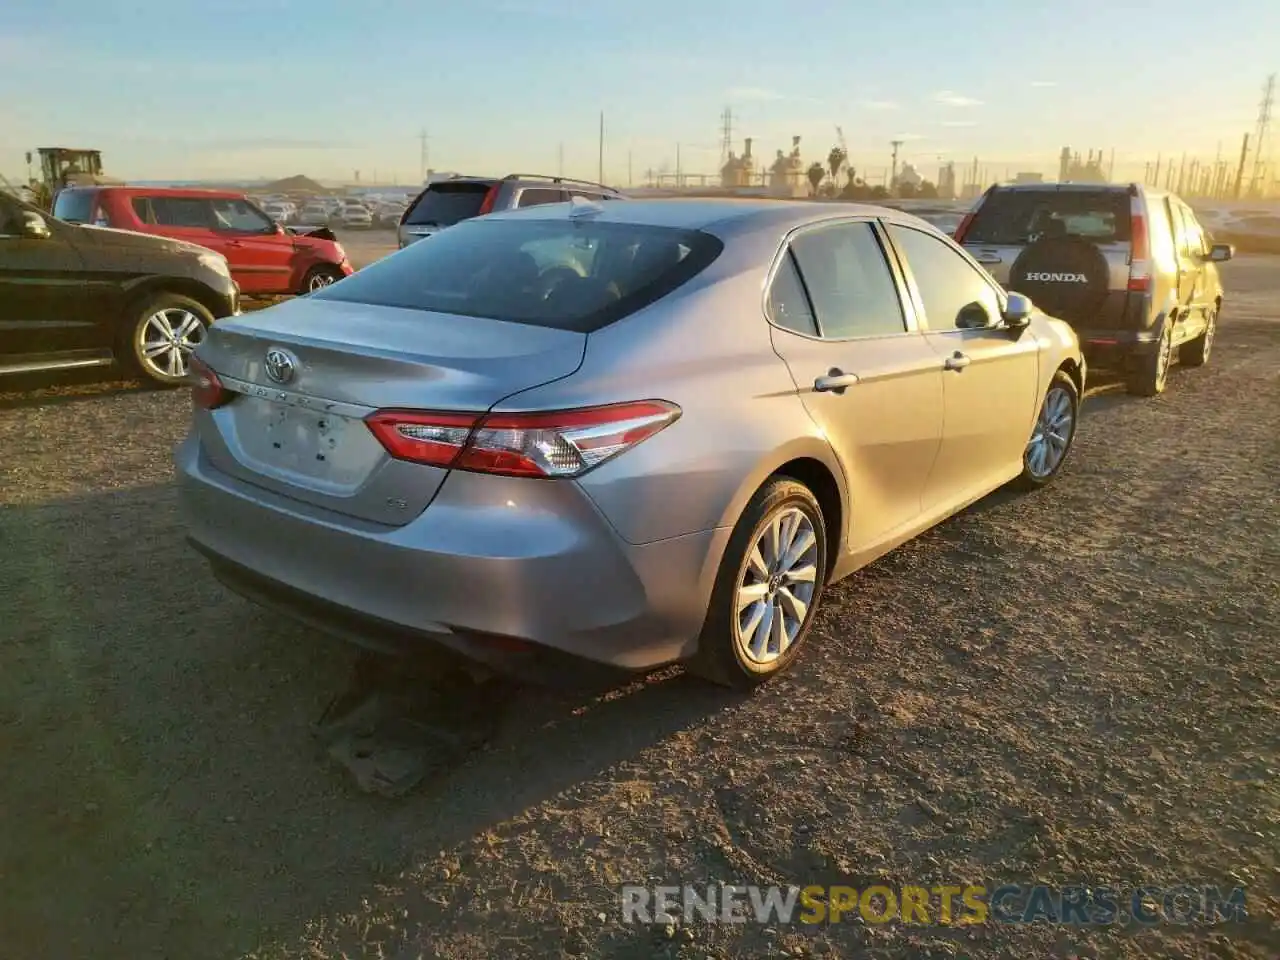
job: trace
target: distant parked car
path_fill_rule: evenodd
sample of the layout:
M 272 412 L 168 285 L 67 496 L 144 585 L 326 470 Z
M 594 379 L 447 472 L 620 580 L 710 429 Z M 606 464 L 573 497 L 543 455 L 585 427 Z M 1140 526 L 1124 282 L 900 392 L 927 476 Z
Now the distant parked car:
M 619 191 L 599 184 L 556 177 L 525 174 L 512 174 L 502 178 L 458 177 L 432 182 L 411 202 L 399 224 L 398 245 L 402 248 L 417 240 L 467 219 L 497 211 L 568 201 L 575 196 L 594 201 L 626 199 Z
M 1172 194 L 1139 185 L 1039 184 L 991 187 L 957 230 L 957 240 L 1007 288 L 1029 295 L 1036 304 L 1075 327 L 1091 364 L 1122 370 L 1130 393 L 1150 397 L 1163 392 L 1174 357 L 1187 367 L 1208 362 L 1225 294 L 1216 265 L 1233 258 L 1233 247 L 1210 241 L 1190 207 Z
M 176 454 L 180 496 L 191 540 L 224 582 L 258 602 L 360 643 L 404 649 L 433 643 L 518 675 L 555 672 L 568 655 L 635 670 L 679 660 L 718 683 L 749 688 L 788 668 L 806 639 L 826 586 L 1011 480 L 1036 489 L 1059 475 L 1072 447 L 1085 370 L 1072 329 L 1003 290 L 952 241 L 909 214 L 856 205 L 675 200 L 569 204 L 501 213 L 453 226 L 319 293 L 216 325 L 198 352 L 193 429 Z
M 331 207 L 322 201 L 310 201 L 303 206 L 297 218 L 299 224 L 305 226 L 328 226 L 332 220 Z
M 8 194 L 0 194 L 0 386 L 6 375 L 119 365 L 159 386 L 175 386 L 185 381 L 190 355 L 215 321 L 238 313 L 238 291 L 225 258 L 202 247 L 162 237 L 62 222 Z
M 284 224 L 288 224 L 293 218 L 295 214 L 294 206 L 286 201 L 270 201 L 262 205 L 263 212 L 276 222 Z
M 336 218 L 341 226 L 349 228 L 368 229 L 373 226 L 373 219 L 372 215 L 367 207 L 357 202 L 349 202 L 342 205 L 336 213 Z
M 297 235 L 288 231 L 243 196 L 234 192 L 142 187 L 97 186 L 67 189 L 59 193 L 54 209 L 55 216 L 68 222 L 91 223 L 183 240 L 211 249 L 225 257 L 242 292 L 247 295 L 307 293 L 349 275 L 354 271 L 342 247 L 331 237 Z

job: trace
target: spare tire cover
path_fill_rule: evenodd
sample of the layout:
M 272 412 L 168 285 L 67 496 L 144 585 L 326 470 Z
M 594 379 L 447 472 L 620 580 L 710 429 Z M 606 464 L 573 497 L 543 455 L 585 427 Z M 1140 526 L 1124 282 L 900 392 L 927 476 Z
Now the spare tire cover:
M 1028 296 L 1038 308 L 1051 315 L 1070 322 L 1088 322 L 1100 312 L 1109 287 L 1109 265 L 1097 245 L 1081 238 L 1043 238 L 1027 246 L 1011 266 L 1008 289 Z

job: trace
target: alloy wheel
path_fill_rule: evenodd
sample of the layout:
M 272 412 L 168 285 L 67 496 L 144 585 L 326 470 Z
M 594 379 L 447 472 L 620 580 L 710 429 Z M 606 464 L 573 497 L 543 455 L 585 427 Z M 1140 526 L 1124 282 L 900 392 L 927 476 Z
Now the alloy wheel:
M 1071 395 L 1064 386 L 1054 385 L 1047 392 L 1025 454 L 1028 470 L 1038 480 L 1051 476 L 1063 461 L 1070 445 L 1074 423 L 1074 412 Z
M 750 662 L 760 665 L 772 663 L 785 654 L 797 639 L 808 615 L 817 584 L 818 541 L 811 518 L 799 508 L 793 506 L 778 511 L 769 518 L 749 551 L 745 569 L 735 593 L 735 641 L 742 656 Z
M 1157 391 L 1161 390 L 1166 382 L 1169 369 L 1172 360 L 1173 342 L 1171 330 L 1166 326 L 1159 345 L 1156 361 L 1155 384 Z
M 308 283 L 308 292 L 314 292 L 328 286 L 332 285 L 335 281 L 334 275 L 326 271 L 319 271 L 311 276 Z
M 139 329 L 139 356 L 146 372 L 159 379 L 171 381 L 184 377 L 188 374 L 190 355 L 205 338 L 207 329 L 199 316 L 179 306 L 159 310 L 146 319 Z
M 1205 333 L 1203 334 L 1204 340 L 1201 356 L 1203 361 L 1207 362 L 1209 358 L 1213 344 L 1216 331 L 1216 312 L 1209 312 Z

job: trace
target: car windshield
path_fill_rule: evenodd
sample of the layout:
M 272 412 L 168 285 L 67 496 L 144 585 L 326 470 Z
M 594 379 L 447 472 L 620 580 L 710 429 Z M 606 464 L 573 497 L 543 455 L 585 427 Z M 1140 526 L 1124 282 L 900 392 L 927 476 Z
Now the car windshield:
M 435 184 L 428 188 L 410 210 L 405 222 L 410 225 L 427 226 L 451 226 L 461 221 L 477 216 L 489 188 L 488 184 L 475 182 Z
M 91 222 L 95 196 L 95 192 L 88 190 L 65 190 L 58 194 L 53 210 L 53 216 L 66 222 L 84 224 Z
M 650 303 L 691 279 L 716 258 L 723 246 L 719 240 L 702 232 L 626 224 L 565 220 L 476 220 L 465 223 L 376 263 L 340 283 L 312 295 L 318 299 L 397 307 L 495 319 L 582 332 L 596 330 Z
M 1022 191 L 996 191 L 980 206 L 965 237 L 966 243 L 1024 244 L 1043 237 L 1062 236 L 1077 237 L 1101 243 L 1128 242 L 1130 225 L 1129 196 L 1121 191 L 1102 191 L 1065 190 L 1044 192 Z

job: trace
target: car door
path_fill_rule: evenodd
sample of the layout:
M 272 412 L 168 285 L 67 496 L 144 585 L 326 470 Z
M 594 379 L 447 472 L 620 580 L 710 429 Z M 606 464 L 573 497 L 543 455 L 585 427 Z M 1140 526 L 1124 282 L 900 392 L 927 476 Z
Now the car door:
M 75 228 L 44 216 L 50 236 L 38 238 L 26 235 L 23 215 L 34 212 L 0 193 L 0 371 L 24 364 L 35 354 L 55 354 L 101 346 L 97 327 L 87 309 L 82 259 L 68 237 Z
M 533 187 L 531 188 L 523 188 L 516 199 L 516 206 L 520 208 L 547 204 L 565 202 L 569 199 L 565 190 L 557 188 L 549 188 Z
M 1018 335 L 1002 326 L 1003 291 L 954 244 L 932 231 L 891 223 L 886 230 L 905 268 L 912 297 L 925 329 L 924 336 L 943 371 L 945 414 L 941 446 L 923 495 L 923 510 L 927 513 L 949 513 L 1013 478 L 1022 470 L 1022 460 L 1038 409 L 1039 375 L 1039 345 L 1031 330 Z
M 1184 205 L 1173 198 L 1166 198 L 1174 233 L 1174 241 L 1177 263 L 1176 297 L 1180 328 L 1175 339 L 1183 339 L 1182 329 L 1186 326 L 1187 318 L 1193 307 L 1203 265 L 1201 255 L 1193 240 Z
M 788 366 L 806 410 L 827 436 L 843 468 L 851 502 L 845 530 L 850 553 L 871 552 L 920 519 L 922 492 L 941 443 L 943 390 L 941 362 L 914 326 L 914 318 L 897 275 L 885 255 L 879 230 L 871 221 L 842 221 L 805 229 L 790 238 L 775 269 L 767 302 L 774 348 Z
M 1186 340 L 1196 338 L 1204 328 L 1206 312 L 1212 298 L 1211 271 L 1216 269 L 1206 259 L 1209 248 L 1204 231 L 1193 211 L 1183 203 L 1175 201 L 1183 232 L 1181 241 L 1177 244 L 1179 263 L 1179 296 L 1184 308 L 1180 311 L 1179 340 Z M 1183 299 L 1184 285 L 1190 288 Z
M 213 218 L 213 230 L 220 245 L 218 251 L 227 257 L 234 277 L 244 293 L 292 293 L 292 276 L 295 251 L 291 237 L 254 205 L 242 198 L 215 198 L 210 201 Z
M 133 210 L 147 226 L 148 232 L 201 245 L 226 256 L 225 248 L 212 228 L 214 220 L 210 200 L 206 197 L 153 195 L 133 197 Z

